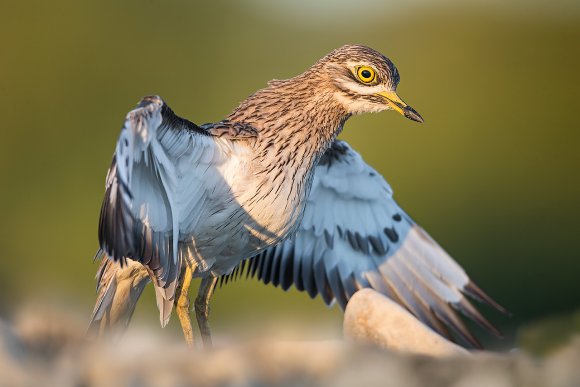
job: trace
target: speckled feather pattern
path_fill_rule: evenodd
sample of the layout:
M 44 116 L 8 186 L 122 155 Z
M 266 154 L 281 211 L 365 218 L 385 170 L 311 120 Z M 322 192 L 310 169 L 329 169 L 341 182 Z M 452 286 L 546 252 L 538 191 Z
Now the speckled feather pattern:
M 160 97 L 146 97 L 126 118 L 108 174 L 99 227 L 99 242 L 105 257 L 119 263 L 102 265 L 99 277 L 99 297 L 93 320 L 111 308 L 118 284 L 130 283 L 126 292 L 130 306 L 122 309 L 130 315 L 148 277 L 154 282 L 162 326 L 168 322 L 182 265 L 191 266 L 194 276 L 203 277 L 229 275 L 245 259 L 255 256 L 247 267 L 265 282 L 274 282 L 286 289 L 292 284 L 312 295 L 321 294 L 327 304 L 337 300 L 343 307 L 352 294 L 361 287 L 372 287 L 398 301 L 437 330 L 442 331 L 441 322 L 453 327 L 469 341 L 474 342 L 449 308 L 452 304 L 486 326 L 490 326 L 462 296 L 463 291 L 489 301 L 470 281 L 462 269 L 397 207 L 387 183 L 346 144 L 335 140 L 351 115 L 392 109 L 380 93 L 394 93 L 400 79 L 397 69 L 387 57 L 365 46 L 344 46 L 328 54 L 303 73 L 291 79 L 273 81 L 247 98 L 222 121 L 199 126 L 176 115 Z M 377 74 L 371 84 L 361 84 L 355 73 L 358 66 L 371 66 Z M 411 109 L 412 115 L 404 115 L 417 121 L 418 114 Z M 435 315 L 424 308 L 425 303 L 435 310 Z M 142 280 L 127 282 L 133 276 Z
M 341 75 L 336 73 L 343 58 L 341 53 L 351 51 L 351 57 L 380 54 L 373 52 L 361 52 L 357 45 L 330 53 L 302 75 L 285 81 L 276 81 L 249 97 L 222 122 L 201 127 L 179 117 L 158 97 L 145 98 L 127 117 L 107 181 L 107 190 L 101 214 L 99 239 L 102 248 L 112 259 L 122 261 L 128 258 L 141 262 L 154 273 L 158 304 L 163 310 L 163 325 L 167 321 L 174 295 L 181 264 L 189 264 L 197 276 L 217 276 L 230 272 L 241 260 L 277 243 L 294 230 L 300 218 L 312 180 L 313 167 L 341 130 L 350 114 L 336 97 L 336 93 L 342 93 L 333 82 Z M 224 123 L 231 125 L 224 131 Z

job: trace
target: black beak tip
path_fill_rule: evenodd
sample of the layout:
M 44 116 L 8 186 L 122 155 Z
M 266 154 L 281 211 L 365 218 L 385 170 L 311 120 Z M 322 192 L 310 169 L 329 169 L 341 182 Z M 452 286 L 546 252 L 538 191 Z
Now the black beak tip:
M 404 116 L 409 119 L 411 120 L 419 123 L 423 123 L 425 121 L 424 120 L 419 113 L 418 113 L 412 108 L 407 106 L 404 110 Z

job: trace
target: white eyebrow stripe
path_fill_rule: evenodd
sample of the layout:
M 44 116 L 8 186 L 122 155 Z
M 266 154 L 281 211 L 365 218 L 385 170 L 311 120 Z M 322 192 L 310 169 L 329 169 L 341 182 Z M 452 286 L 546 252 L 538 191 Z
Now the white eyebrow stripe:
M 358 82 L 349 81 L 345 81 L 341 82 L 341 87 L 355 93 L 362 95 L 370 95 L 375 94 L 386 91 L 389 91 L 389 88 L 382 84 L 371 86 L 362 84 Z

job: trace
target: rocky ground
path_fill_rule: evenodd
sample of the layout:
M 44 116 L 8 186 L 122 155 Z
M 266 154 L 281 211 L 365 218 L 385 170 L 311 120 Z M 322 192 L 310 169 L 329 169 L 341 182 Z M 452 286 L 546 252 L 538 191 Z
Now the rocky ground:
M 502 386 L 580 386 L 580 336 L 545 358 L 533 358 L 524 353 L 496 354 L 484 352 L 468 353 L 425 330 L 397 306 L 372 294 L 361 294 L 357 307 L 349 307 L 345 317 L 345 340 L 311 342 L 276 342 L 268 341 L 219 345 L 211 351 L 189 351 L 180 343 L 164 343 L 149 332 L 134 332 L 119 343 L 87 343 L 84 338 L 84 323 L 57 311 L 23 313 L 12 322 L 0 321 L 0 385 L 51 386 L 134 386 L 231 385 L 254 386 L 274 385 L 385 386 L 453 386 L 457 387 Z

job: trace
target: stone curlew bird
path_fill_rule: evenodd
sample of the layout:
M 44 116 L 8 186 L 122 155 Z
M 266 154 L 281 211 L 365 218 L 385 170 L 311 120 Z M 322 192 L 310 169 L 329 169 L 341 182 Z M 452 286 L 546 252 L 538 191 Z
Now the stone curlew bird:
M 174 303 L 188 346 L 194 343 L 189 311 L 188 287 L 193 276 L 202 278 L 194 308 L 204 344 L 211 345 L 208 320 L 210 300 L 218 278 L 241 272 L 244 267 L 263 280 L 287 288 L 292 284 L 312 295 L 321 294 L 327 304 L 336 299 L 342 307 L 357 288 L 372 287 L 400 302 L 420 319 L 443 333 L 446 324 L 472 343 L 477 344 L 449 304 L 469 315 L 485 326 L 494 329 L 464 297 L 464 293 L 496 305 L 470 281 L 464 271 L 397 206 L 387 183 L 345 143 L 335 139 L 351 115 L 393 109 L 413 121 L 423 122 L 422 117 L 395 94 L 400 74 L 390 59 L 365 46 L 348 45 L 332 51 L 299 76 L 286 80 L 276 80 L 247 98 L 224 121 L 198 126 L 178 116 L 158 97 L 146 97 L 127 115 L 106 180 L 106 190 L 100 217 L 99 234 L 101 265 L 98 275 L 99 296 L 91 320 L 91 327 L 101 329 L 116 322 L 126 327 L 143 288 L 150 279 L 154 283 L 162 327 L 167 324 Z M 242 263 L 253 256 L 248 266 Z

